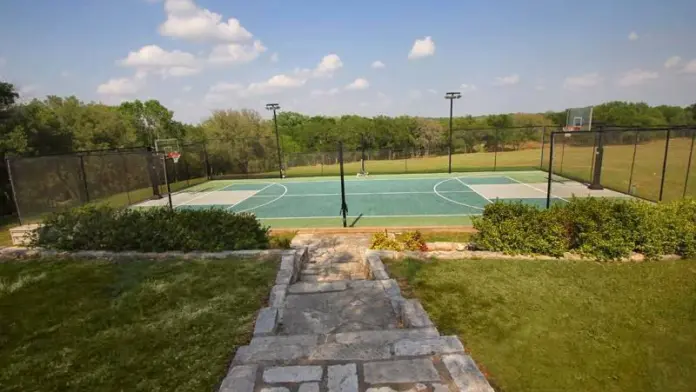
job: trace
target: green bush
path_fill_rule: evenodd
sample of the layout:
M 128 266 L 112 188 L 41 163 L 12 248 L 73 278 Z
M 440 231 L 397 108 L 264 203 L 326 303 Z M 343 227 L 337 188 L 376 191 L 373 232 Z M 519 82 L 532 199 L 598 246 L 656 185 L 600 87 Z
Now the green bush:
M 370 248 L 373 249 L 387 250 L 402 251 L 406 250 L 415 251 L 427 251 L 427 247 L 422 235 L 419 231 L 411 231 L 405 232 L 395 235 L 390 235 L 386 230 L 383 232 L 378 232 L 373 235 Z
M 102 206 L 89 206 L 51 215 L 37 232 L 32 242 L 34 246 L 70 251 L 82 250 L 138 251 L 151 252 L 174 251 L 213 251 L 267 248 L 269 244 L 268 229 L 262 227 L 253 214 L 239 214 L 217 209 L 199 210 L 170 210 L 166 208 L 131 209 L 120 210 Z
M 575 198 L 565 205 L 557 205 L 545 210 L 519 203 L 496 202 L 486 207 L 482 216 L 474 218 L 474 226 L 478 231 L 473 240 L 478 248 L 514 254 L 544 254 L 558 257 L 568 250 L 596 260 L 617 260 L 628 256 L 633 252 L 640 252 L 651 260 L 667 254 L 677 254 L 688 257 L 696 256 L 696 200 L 684 200 L 662 204 L 654 204 L 627 199 L 589 198 Z

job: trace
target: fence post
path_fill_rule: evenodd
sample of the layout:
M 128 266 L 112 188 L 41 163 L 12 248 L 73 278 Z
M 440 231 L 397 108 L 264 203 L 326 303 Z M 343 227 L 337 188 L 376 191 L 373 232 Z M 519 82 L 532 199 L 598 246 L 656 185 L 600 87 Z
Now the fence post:
M 682 197 L 685 198 L 686 196 L 691 167 L 694 147 L 694 143 L 696 139 L 696 129 L 692 129 L 691 147 L 688 162 L 685 183 Z M 8 169 L 9 171 L 9 167 L 8 165 Z
M 206 143 L 203 143 L 204 165 L 205 163 L 206 176 L 208 180 L 212 180 L 212 171 L 210 166 L 208 153 L 207 151 L 207 147 Z
M 132 203 L 129 192 L 130 190 L 130 180 L 128 172 L 127 167 L 125 156 L 125 154 L 121 153 L 119 153 L 120 157 L 121 157 L 123 169 L 125 176 L 126 180 L 125 187 L 125 192 L 127 196 L 128 201 L 128 205 L 131 205 Z
M 559 172 L 562 176 L 563 174 L 563 166 L 565 154 L 565 148 L 567 139 L 565 136 L 567 134 L 564 134 L 563 140 L 562 143 L 562 148 L 560 165 Z
M 545 125 L 542 129 L 542 138 L 541 155 L 540 164 L 539 166 L 540 170 L 543 170 L 544 153 L 545 143 L 546 126 Z
M 665 148 L 663 161 L 661 181 L 659 196 L 660 203 L 663 199 L 663 195 L 665 178 L 666 173 L 667 163 L 671 133 L 671 129 L 667 129 Z
M 553 167 L 554 155 L 554 132 L 551 132 L 550 137 L 550 144 L 549 163 L 548 170 L 547 189 L 547 193 L 546 208 L 549 209 L 551 205 L 552 178 Z
M 22 226 L 25 222 L 22 221 L 22 217 L 21 212 L 19 206 L 19 201 L 18 201 L 14 182 L 13 178 L 12 173 L 10 158 L 6 156 L 6 160 L 5 158 L 8 174 L 8 175 L 12 192 L 12 196 L 14 200 L 15 206 L 20 224 Z
M 627 192 L 630 196 L 632 193 L 632 182 L 634 173 L 635 161 L 637 153 L 637 148 L 639 133 L 637 128 L 635 132 L 634 145 L 634 149 L 632 159 L 631 168 L 629 177 L 629 181 L 628 190 Z
M 499 133 L 499 128 L 495 127 L 494 138 L 494 166 L 493 171 L 497 171 L 497 155 L 498 151 Z
M 90 200 L 87 181 L 85 168 L 84 165 L 84 158 L 81 154 L 80 157 L 80 168 L 82 176 L 84 193 L 85 195 L 85 203 L 88 203 Z
M 598 133 L 597 151 L 596 151 L 593 170 L 592 181 L 588 188 L 592 190 L 602 190 L 603 188 L 601 184 L 601 173 L 603 164 L 604 140 L 604 133 L 602 128 L 600 125 Z
M 167 172 L 166 162 L 166 158 L 167 159 L 165 155 L 162 155 L 162 161 L 164 168 L 164 177 L 166 185 L 168 198 L 168 204 L 171 210 L 173 211 L 173 206 L 172 201 L 170 184 Z

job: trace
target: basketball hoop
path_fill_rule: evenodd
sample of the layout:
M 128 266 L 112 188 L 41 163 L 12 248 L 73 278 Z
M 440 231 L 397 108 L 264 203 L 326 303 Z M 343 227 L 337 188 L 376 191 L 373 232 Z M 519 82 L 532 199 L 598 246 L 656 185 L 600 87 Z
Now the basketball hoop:
M 173 160 L 174 163 L 178 163 L 179 160 L 181 156 L 181 153 L 174 151 L 167 153 L 167 157 Z

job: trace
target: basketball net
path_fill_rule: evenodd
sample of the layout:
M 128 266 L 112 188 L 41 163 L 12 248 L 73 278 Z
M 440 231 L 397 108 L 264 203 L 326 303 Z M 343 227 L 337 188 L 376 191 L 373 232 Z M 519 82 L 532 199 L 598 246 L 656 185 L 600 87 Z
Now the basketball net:
M 173 160 L 174 163 L 178 163 L 179 160 L 181 156 L 181 153 L 174 151 L 167 153 L 167 157 Z

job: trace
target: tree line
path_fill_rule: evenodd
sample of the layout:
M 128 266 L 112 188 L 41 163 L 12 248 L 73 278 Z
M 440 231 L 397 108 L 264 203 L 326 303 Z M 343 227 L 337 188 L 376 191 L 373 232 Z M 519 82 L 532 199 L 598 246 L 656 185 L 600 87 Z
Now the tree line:
M 175 138 L 183 143 L 206 143 L 213 170 L 221 172 L 245 172 L 269 170 L 277 166 L 276 144 L 272 120 L 262 118 L 258 111 L 249 109 L 217 110 L 198 124 L 185 124 L 174 119 L 174 113 L 156 100 L 124 102 L 116 106 L 93 102 L 84 102 L 75 97 L 49 96 L 24 102 L 12 84 L 0 80 L 0 215 L 12 213 L 13 207 L 5 158 L 14 155 L 33 156 L 90 150 L 153 146 L 156 139 Z M 283 155 L 333 151 L 340 140 L 349 151 L 363 148 L 396 151 L 410 150 L 412 154 L 425 156 L 440 153 L 448 148 L 449 121 L 447 117 L 435 118 L 343 115 L 339 117 L 309 116 L 294 112 L 280 112 L 277 118 Z M 483 116 L 457 116 L 453 120 L 455 150 L 461 152 L 488 151 L 492 148 L 521 149 L 528 141 L 538 141 L 542 127 L 554 128 L 565 124 L 566 112 L 500 114 Z M 685 107 L 624 102 L 608 102 L 594 107 L 594 122 L 622 126 L 651 127 L 696 124 L 696 104 Z M 517 128 L 494 134 L 490 129 Z

